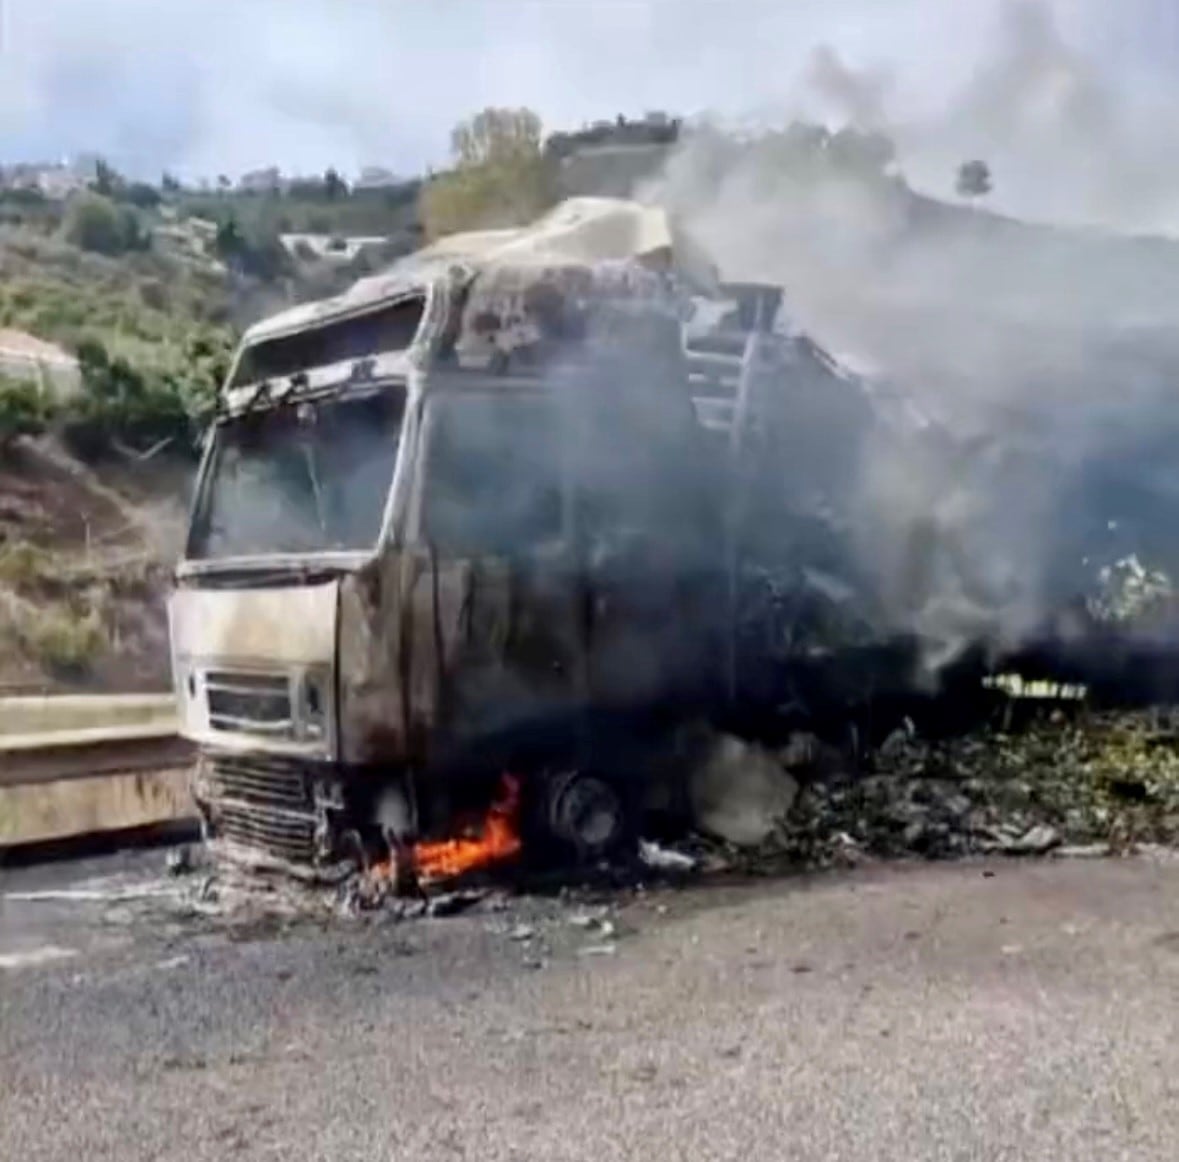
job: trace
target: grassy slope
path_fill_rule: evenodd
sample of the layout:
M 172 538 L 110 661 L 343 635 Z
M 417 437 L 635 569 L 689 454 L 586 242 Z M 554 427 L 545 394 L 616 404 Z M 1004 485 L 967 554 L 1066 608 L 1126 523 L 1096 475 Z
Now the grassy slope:
M 176 559 L 183 522 L 188 466 L 164 463 L 136 466 L 133 486 L 125 466 L 90 469 L 76 463 L 49 442 L 21 443 L 6 452 L 0 466 L 0 693 L 21 689 L 74 688 L 133 690 L 167 689 L 168 680 L 165 599 L 169 563 Z

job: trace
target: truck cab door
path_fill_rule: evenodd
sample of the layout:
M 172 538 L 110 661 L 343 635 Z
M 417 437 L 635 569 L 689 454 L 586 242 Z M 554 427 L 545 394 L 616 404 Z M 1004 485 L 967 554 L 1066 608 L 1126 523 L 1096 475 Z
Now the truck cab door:
M 512 736 L 542 735 L 585 701 L 583 579 L 568 530 L 568 491 L 563 467 L 561 417 L 548 391 L 516 390 L 499 382 L 489 390 L 439 393 L 427 404 L 415 535 L 410 538 L 404 575 L 409 691 L 415 717 L 433 722 L 434 752 L 440 758 Z

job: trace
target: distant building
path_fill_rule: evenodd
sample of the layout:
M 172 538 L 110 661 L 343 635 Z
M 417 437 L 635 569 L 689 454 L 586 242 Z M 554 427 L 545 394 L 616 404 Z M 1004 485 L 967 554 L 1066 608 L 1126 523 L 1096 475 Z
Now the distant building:
M 63 200 L 88 187 L 89 180 L 75 172 L 70 166 L 56 166 L 43 169 L 37 177 L 38 188 L 48 198 L 55 200 Z
M 560 160 L 588 148 L 666 146 L 674 145 L 679 138 L 682 126 L 680 119 L 671 117 L 662 111 L 649 112 L 640 120 L 619 115 L 614 121 L 598 120 L 577 131 L 552 133 L 546 140 L 545 149 L 549 156 Z
M 282 187 L 282 176 L 278 167 L 273 166 L 249 172 L 241 176 L 238 183 L 238 189 L 243 192 L 264 193 L 278 192 Z
M 393 187 L 401 184 L 401 179 L 391 171 L 382 167 L 374 166 L 365 166 L 353 186 L 354 190 L 375 189 Z
M 51 163 L 18 163 L 0 168 L 0 188 L 12 190 L 36 190 L 49 199 L 61 200 L 87 187 L 87 179 L 76 171 L 69 162 Z
M 60 347 L 22 331 L 0 328 L 0 374 L 37 383 L 43 393 L 61 396 L 72 394 L 80 388 L 81 378 L 78 360 Z
M 630 198 L 643 183 L 656 177 L 662 172 L 672 149 L 670 145 L 651 143 L 581 145 L 560 160 L 558 174 L 560 190 L 564 196 L 596 196 Z
M 384 246 L 389 240 L 384 236 L 343 236 L 324 234 L 289 233 L 280 235 L 280 243 L 292 257 L 298 259 L 313 258 L 318 260 L 342 264 L 350 263 L 364 250 Z
M 187 217 L 181 220 L 174 219 L 153 227 L 152 240 L 159 250 L 177 257 L 195 260 L 208 264 L 211 258 L 212 248 L 218 228 L 216 223 L 199 217 Z
M 217 222 L 196 216 L 191 216 L 184 219 L 184 224 L 197 236 L 211 243 L 216 237 L 219 227 Z
M 88 153 L 79 153 L 68 161 L 67 165 L 71 172 L 80 180 L 86 184 L 97 180 L 101 159 L 98 154 Z

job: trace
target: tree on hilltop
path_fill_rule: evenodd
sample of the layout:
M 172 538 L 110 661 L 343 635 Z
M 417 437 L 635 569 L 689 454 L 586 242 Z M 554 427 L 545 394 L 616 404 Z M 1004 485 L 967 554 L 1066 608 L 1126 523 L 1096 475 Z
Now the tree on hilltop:
M 528 222 L 553 204 L 556 190 L 553 166 L 542 150 L 542 124 L 538 115 L 530 109 L 488 108 L 456 126 L 450 137 L 454 168 L 424 184 L 420 197 L 421 217 L 428 240 L 461 230 L 510 226 Z
M 956 190 L 959 196 L 971 201 L 976 201 L 992 193 L 993 185 L 990 169 L 986 162 L 981 160 L 972 160 L 963 163 L 959 168 L 956 183 Z

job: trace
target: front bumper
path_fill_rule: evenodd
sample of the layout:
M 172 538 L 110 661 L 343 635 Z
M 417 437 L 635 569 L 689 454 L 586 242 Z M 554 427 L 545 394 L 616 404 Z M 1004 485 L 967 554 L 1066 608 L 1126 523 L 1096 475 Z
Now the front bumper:
M 276 870 L 318 881 L 340 879 L 358 867 L 361 852 L 346 850 L 347 829 L 342 780 L 333 765 L 265 754 L 202 750 L 194 777 L 193 792 L 211 849 L 240 865 L 259 870 Z

